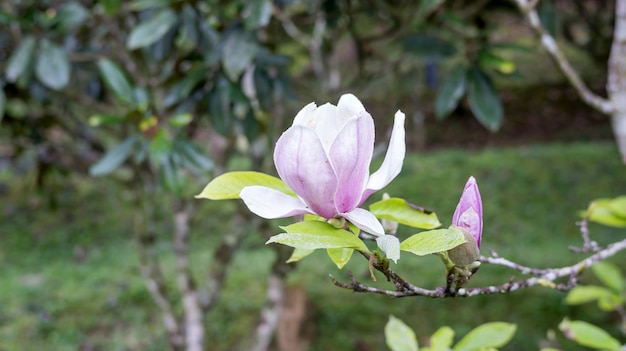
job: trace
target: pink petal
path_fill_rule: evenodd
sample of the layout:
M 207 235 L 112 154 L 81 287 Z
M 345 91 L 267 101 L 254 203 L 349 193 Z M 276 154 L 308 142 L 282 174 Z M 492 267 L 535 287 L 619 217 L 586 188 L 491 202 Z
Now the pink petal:
M 389 144 L 384 161 L 378 170 L 371 175 L 368 182 L 367 187 L 360 202 L 362 203 L 374 192 L 381 189 L 391 182 L 400 172 L 402 167 L 406 151 L 405 138 L 405 131 L 404 127 L 405 115 L 401 111 L 397 111 L 394 118 L 394 124 Z
M 358 206 L 369 175 L 369 167 L 372 157 L 374 141 L 374 123 L 372 117 L 366 111 L 360 111 L 358 117 L 350 119 L 339 133 L 337 138 L 332 145 L 329 154 L 329 156 L 337 177 L 338 185 L 337 192 L 335 196 L 335 206 L 339 212 L 346 212 Z
M 466 228 L 476 239 L 478 246 L 480 247 L 483 223 L 482 222 L 483 213 L 482 208 L 482 202 L 479 190 L 475 179 L 472 175 L 468 180 L 465 186 L 461 197 L 453 216 L 452 224 L 459 227 Z
M 356 208 L 346 213 L 342 213 L 341 216 L 345 218 L 350 222 L 362 230 L 368 233 L 376 235 L 384 235 L 384 230 L 381 224 L 378 220 L 373 214 L 368 211 L 361 208 Z
M 274 153 L 274 162 L 280 178 L 298 195 L 313 212 L 325 218 L 334 218 L 337 213 L 334 203 L 335 194 L 337 189 L 337 180 L 329 160 L 319 139 L 313 130 L 299 125 L 294 125 L 285 132 L 277 141 Z
M 304 203 L 298 199 L 274 189 L 262 186 L 250 186 L 242 189 L 240 196 L 250 211 L 261 217 L 269 219 L 289 217 L 310 212 L 306 207 Z

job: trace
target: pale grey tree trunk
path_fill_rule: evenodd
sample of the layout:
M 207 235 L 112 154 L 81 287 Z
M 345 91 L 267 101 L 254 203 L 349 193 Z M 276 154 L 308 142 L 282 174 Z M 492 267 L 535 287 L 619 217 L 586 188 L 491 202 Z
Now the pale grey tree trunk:
M 626 0 L 616 0 L 614 35 L 608 65 L 608 72 L 607 91 L 611 102 L 614 108 L 611 114 L 612 124 L 613 131 L 624 163 L 626 163 Z

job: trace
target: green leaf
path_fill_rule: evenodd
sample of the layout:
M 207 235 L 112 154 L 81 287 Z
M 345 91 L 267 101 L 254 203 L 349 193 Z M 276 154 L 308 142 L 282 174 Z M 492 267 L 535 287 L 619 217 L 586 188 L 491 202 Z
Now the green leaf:
M 25 73 L 26 70 L 30 65 L 33 60 L 36 44 L 34 37 L 29 35 L 23 38 L 16 50 L 14 51 L 9 59 L 5 72 L 7 81 L 12 82 L 16 82 L 21 75 Z
M 437 59 L 450 56 L 456 53 L 456 47 L 452 43 L 432 35 L 426 35 L 419 33 L 413 33 L 406 36 L 402 39 L 402 44 L 407 52 L 429 59 Z
M 172 151 L 173 144 L 171 138 L 165 129 L 159 129 L 150 142 L 149 151 L 149 156 L 152 161 L 156 164 L 163 164 L 166 158 L 168 158 Z
M 458 229 L 454 227 L 450 227 L 449 229 L 440 229 L 422 232 L 411 236 L 401 243 L 400 248 L 402 251 L 406 251 L 421 256 L 433 253 L 446 251 L 464 243 L 465 239 L 463 233 Z
M 559 11 L 556 8 L 552 1 L 544 0 L 539 3 L 537 11 L 542 25 L 547 32 L 553 37 L 557 37 L 559 33 L 560 25 Z
M 469 70 L 468 77 L 468 99 L 471 111 L 477 119 L 483 126 L 492 131 L 496 131 L 501 127 L 503 116 L 503 110 L 501 102 L 495 90 L 489 77 L 480 70 L 476 68 Z
M 253 30 L 257 28 L 267 26 L 271 18 L 273 7 L 271 0 L 251 0 L 247 2 L 246 7 L 243 13 L 244 19 L 245 28 L 248 30 Z
M 606 299 L 613 295 L 612 291 L 604 287 L 598 286 L 577 286 L 568 292 L 568 293 L 564 301 L 566 304 L 573 305 L 582 304 L 598 300 Z
M 587 213 L 584 213 L 583 216 L 588 216 L 589 220 L 598 223 L 609 226 L 621 228 L 622 227 L 626 227 L 626 217 L 620 216 L 619 212 L 615 213 L 613 206 L 615 206 L 613 202 L 615 199 L 597 199 L 592 202 L 589 206 Z
M 589 323 L 582 321 L 571 321 L 565 319 L 559 324 L 559 328 L 568 338 L 573 340 L 581 345 L 592 348 L 606 350 L 617 351 L 621 350 L 621 344 L 603 329 Z
M 440 328 L 430 337 L 430 347 L 431 351 L 448 351 L 453 342 L 454 335 L 454 331 L 449 327 L 445 326 Z
M 308 256 L 314 252 L 316 250 L 310 250 L 295 248 L 290 258 L 285 262 L 288 263 L 296 262 Z
M 171 117 L 167 120 L 168 124 L 174 127 L 179 127 L 177 128 L 183 127 L 187 125 L 193 120 L 193 116 L 189 113 L 180 113 Z
M 369 208 L 370 210 L 377 218 L 389 220 L 413 227 L 424 229 L 431 229 L 439 227 L 441 225 L 435 213 L 431 212 L 412 204 L 401 198 L 390 198 L 372 204 Z
M 96 114 L 91 116 L 90 116 L 88 120 L 89 125 L 93 127 L 97 127 L 103 125 L 122 123 L 124 120 L 124 118 L 119 116 L 114 115 L 102 114 Z
M 135 95 L 133 86 L 129 82 L 121 69 L 111 60 L 105 58 L 98 61 L 98 66 L 100 74 L 105 84 L 117 99 L 126 103 L 133 104 L 135 101 L 134 95 Z
M 242 31 L 234 31 L 226 39 L 224 45 L 221 59 L 223 68 L 226 75 L 232 82 L 237 81 L 243 72 L 251 63 L 258 50 L 258 46 L 250 33 Z
M 71 69 L 68 57 L 65 51 L 60 47 L 46 39 L 42 39 L 40 45 L 35 67 L 35 73 L 40 82 L 49 88 L 54 90 L 58 90 L 64 87 L 69 83 L 70 77 L 70 69 Z
M 486 68 L 490 68 L 494 69 L 503 74 L 511 74 L 516 71 L 516 67 L 515 63 L 510 60 L 506 59 L 487 50 L 482 50 L 479 54 L 479 62 L 482 66 Z
M 295 196 L 292 190 L 280 179 L 260 172 L 245 171 L 243 172 L 229 172 L 221 175 L 212 180 L 202 191 L 196 198 L 204 198 L 212 200 L 238 199 L 241 191 L 244 187 L 257 185 L 264 186 L 275 189 L 290 195 Z
M 152 17 L 136 26 L 131 32 L 126 43 L 127 48 L 132 50 L 150 45 L 156 42 L 164 36 L 177 22 L 177 16 L 175 12 L 168 8 L 157 11 Z
M 314 220 L 315 221 L 304 221 L 280 228 L 286 231 L 286 233 L 278 234 L 271 237 L 265 244 L 278 243 L 297 248 L 309 250 L 337 248 L 351 248 L 363 251 L 369 251 L 363 241 L 353 234 L 345 230 L 336 228 L 328 223 Z
M 622 218 L 626 218 L 626 196 L 622 196 L 614 198 L 610 201 L 609 207 L 610 211 L 616 215 Z
M 626 287 L 626 283 L 619 268 L 615 265 L 605 261 L 601 261 L 593 265 L 592 268 L 593 273 L 597 276 L 600 281 L 617 293 L 620 293 L 624 291 Z
M 457 343 L 453 349 L 453 351 L 474 351 L 489 348 L 498 348 L 508 343 L 516 332 L 516 325 L 502 322 L 493 322 L 481 325 L 471 331 Z
M 184 99 L 188 97 L 196 86 L 204 79 L 206 79 L 207 75 L 207 71 L 204 67 L 200 67 L 190 71 L 190 72 L 186 74 L 184 78 L 173 85 L 169 92 L 164 99 L 163 104 L 166 107 L 170 107 Z
M 401 320 L 391 315 L 386 325 L 384 331 L 387 346 L 393 351 L 418 351 L 419 349 L 417 339 L 414 331 Z
M 187 161 L 186 168 L 190 169 L 199 173 L 207 171 L 212 170 L 214 166 L 213 162 L 210 158 L 206 156 L 192 143 L 184 139 L 176 139 L 174 142 L 174 150 L 178 153 L 183 156 L 184 160 Z
M 121 143 L 107 151 L 103 157 L 96 163 L 90 167 L 89 172 L 91 176 L 100 176 L 108 174 L 115 170 L 128 158 L 137 141 L 136 136 L 131 136 Z
M 351 257 L 355 249 L 349 248 L 331 248 L 327 250 L 327 254 L 339 269 L 341 269 L 347 264 Z
M 129 4 L 129 8 L 133 11 L 141 11 L 149 9 L 153 9 L 168 6 L 172 3 L 172 0 L 134 0 Z
M 400 257 L 400 243 L 397 237 L 393 235 L 383 235 L 377 237 L 376 240 L 378 246 L 385 254 L 387 258 L 394 261 L 395 264 L 397 261 Z
M 78 27 L 85 22 L 89 15 L 89 13 L 79 2 L 72 1 L 62 5 L 57 12 L 56 17 L 57 22 L 59 25 L 59 29 L 63 31 L 69 31 L 73 29 Z
M 435 114 L 437 119 L 441 120 L 448 116 L 457 106 L 461 98 L 465 94 L 466 88 L 466 79 L 467 73 L 465 67 L 461 66 L 457 66 L 447 77 L 438 90 L 435 102 Z

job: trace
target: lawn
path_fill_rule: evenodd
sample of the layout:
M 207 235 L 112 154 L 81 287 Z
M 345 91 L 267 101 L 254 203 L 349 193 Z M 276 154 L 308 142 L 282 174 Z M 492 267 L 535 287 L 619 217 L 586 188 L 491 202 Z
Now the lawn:
M 167 350 L 160 318 L 140 278 L 129 216 L 133 209 L 126 194 L 106 179 L 69 181 L 61 175 L 56 176 L 56 209 L 50 209 L 49 196 L 33 189 L 28 176 L 1 174 L 0 181 L 8 185 L 9 193 L 2 195 L 0 236 L 0 350 L 76 350 L 82 346 L 100 350 Z M 568 245 L 580 245 L 580 236 L 576 226 L 577 212 L 595 198 L 626 194 L 626 172 L 612 143 L 581 143 L 542 145 L 475 151 L 452 150 L 410 155 L 400 176 L 385 190 L 393 196 L 401 196 L 436 212 L 444 226 L 448 226 L 463 186 L 470 174 L 478 180 L 484 204 L 483 254 L 493 249 L 501 255 L 526 265 L 548 267 L 574 263 L 582 257 L 567 250 Z M 384 350 L 383 328 L 389 314 L 395 315 L 414 328 L 421 341 L 442 325 L 452 326 L 460 336 L 484 321 L 505 321 L 519 324 L 516 337 L 506 350 L 536 350 L 548 330 L 555 329 L 564 315 L 609 327 L 624 341 L 608 314 L 597 312 L 595 305 L 573 307 L 562 304 L 564 294 L 542 287 L 505 295 L 439 300 L 424 298 L 393 299 L 341 290 L 330 283 L 328 273 L 345 280 L 349 269 L 364 282 L 369 282 L 366 262 L 357 256 L 340 272 L 320 251 L 303 260 L 290 275 L 288 284 L 304 286 L 314 307 L 315 334 L 311 350 L 354 350 L 357 344 L 367 345 L 373 350 Z M 220 303 L 207 320 L 207 339 L 211 350 L 245 350 L 264 299 L 266 275 L 274 257 L 257 235 L 250 235 L 235 259 Z M 193 221 L 192 260 L 197 271 L 203 271 L 218 237 L 229 230 L 224 222 L 233 207 L 226 202 L 203 201 Z M 442 271 L 436 257 L 419 257 L 404 253 L 396 268 L 420 286 L 433 287 L 442 284 Z M 507 282 L 512 273 L 500 267 L 484 266 L 473 279 L 472 286 Z M 623 237 L 625 232 L 592 224 L 592 237 L 603 245 Z M 158 245 L 166 263 L 171 263 L 167 228 L 162 228 Z M 622 253 L 612 261 L 626 268 Z M 592 281 L 591 275 L 585 275 L 583 281 Z M 404 228 L 401 235 L 412 234 Z

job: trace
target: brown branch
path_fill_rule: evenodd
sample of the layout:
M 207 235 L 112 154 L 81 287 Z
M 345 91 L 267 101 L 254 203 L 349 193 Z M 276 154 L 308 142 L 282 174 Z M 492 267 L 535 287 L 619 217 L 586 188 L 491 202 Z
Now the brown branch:
M 589 105 L 605 114 L 610 115 L 615 111 L 615 107 L 612 101 L 597 95 L 590 90 L 565 56 L 552 36 L 545 29 L 541 23 L 539 16 L 535 8 L 537 1 L 521 0 L 515 0 L 515 2 L 523 14 L 533 30 L 539 38 L 543 47 L 545 48 L 550 56 L 557 65 L 571 85 L 575 88 L 582 100 Z

